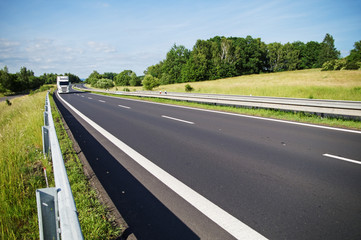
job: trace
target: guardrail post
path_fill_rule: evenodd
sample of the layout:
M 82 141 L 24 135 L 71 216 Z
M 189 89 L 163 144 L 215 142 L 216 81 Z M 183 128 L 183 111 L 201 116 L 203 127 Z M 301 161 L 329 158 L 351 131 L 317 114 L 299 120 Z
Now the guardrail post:
M 44 124 L 45 126 L 49 126 L 48 112 L 44 112 Z
M 57 188 L 44 188 L 42 189 L 37 189 L 36 192 L 37 207 L 38 211 L 39 228 L 40 240 L 52 239 L 56 240 L 60 239 L 60 233 L 58 217 L 58 211 Z
M 42 134 L 43 146 L 43 150 L 44 156 L 48 155 L 49 153 L 50 145 L 49 134 L 49 130 L 47 126 L 43 126 L 42 129 Z

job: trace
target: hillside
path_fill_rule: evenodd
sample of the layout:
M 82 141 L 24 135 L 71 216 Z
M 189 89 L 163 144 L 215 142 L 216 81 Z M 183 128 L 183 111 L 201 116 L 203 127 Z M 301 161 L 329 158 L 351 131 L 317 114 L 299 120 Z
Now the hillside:
M 194 88 L 194 92 L 201 93 L 231 94 L 240 95 L 266 96 L 323 99 L 346 100 L 350 100 L 361 101 L 361 71 L 356 70 L 334 71 L 322 71 L 319 69 L 311 69 L 309 70 L 302 70 L 261 74 L 247 75 L 217 80 L 166 85 L 155 88 L 156 91 L 165 90 L 169 92 L 185 92 L 185 84 L 189 84 Z

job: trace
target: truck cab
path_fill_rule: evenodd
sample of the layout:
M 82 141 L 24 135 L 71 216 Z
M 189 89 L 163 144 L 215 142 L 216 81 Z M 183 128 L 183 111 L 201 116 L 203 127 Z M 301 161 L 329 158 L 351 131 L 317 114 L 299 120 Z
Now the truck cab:
M 67 76 L 57 76 L 57 83 L 58 93 L 69 93 L 70 91 L 70 86 L 69 77 Z

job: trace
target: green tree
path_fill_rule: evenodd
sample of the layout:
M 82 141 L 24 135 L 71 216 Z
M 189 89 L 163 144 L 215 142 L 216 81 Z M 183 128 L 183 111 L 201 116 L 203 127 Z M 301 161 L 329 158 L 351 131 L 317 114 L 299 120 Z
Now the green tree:
M 300 49 L 300 55 L 301 61 L 300 68 L 303 69 L 316 68 L 320 68 L 321 66 L 318 61 L 320 51 L 321 47 L 321 44 L 315 41 L 309 41 L 311 42 L 307 42 L 304 48 Z
M 105 73 L 101 76 L 106 79 L 114 80 L 114 79 L 117 74 L 112 72 L 103 72 Z
M 106 89 L 114 87 L 113 81 L 109 79 L 107 79 L 101 78 L 103 79 L 99 79 L 94 85 L 92 85 L 93 87 Z
M 137 75 L 133 72 L 132 72 L 130 77 L 131 77 L 129 82 L 130 86 L 139 86 L 141 85 L 141 81 L 139 77 L 137 77 Z
M 235 50 L 232 38 L 231 40 L 224 37 L 219 37 L 217 36 L 209 40 L 212 42 L 212 47 L 211 47 L 213 67 L 211 74 L 211 79 L 215 79 L 236 76 L 235 57 Z
M 114 80 L 116 85 L 119 86 L 129 86 L 130 84 L 131 78 L 131 74 L 132 76 L 133 71 L 129 70 L 125 70 L 123 71 L 116 76 L 115 76 Z
M 182 82 L 182 76 L 181 78 L 182 70 L 182 69 L 187 62 L 189 58 L 191 52 L 182 45 L 178 46 L 174 44 L 170 51 L 167 54 L 166 58 L 163 63 L 162 68 L 162 73 L 161 80 L 162 84 L 170 84 L 175 83 Z
M 195 81 L 201 81 L 211 79 L 210 77 L 213 69 L 212 56 L 211 47 L 212 45 L 210 41 L 201 40 L 197 40 L 197 41 L 193 49 L 189 59 L 184 67 L 184 70 L 182 70 L 182 82 Z
M 4 69 L 1 69 L 0 72 L 0 92 L 5 92 L 11 88 L 11 85 L 12 83 L 10 74 L 9 74 L 7 66 L 4 66 Z
M 162 72 L 164 61 L 160 61 L 159 63 L 148 67 L 146 71 L 143 72 L 145 73 L 143 74 L 148 75 L 148 74 L 159 79 L 162 77 Z
M 71 73 L 65 73 L 64 75 L 69 77 L 69 81 L 72 83 L 80 83 L 81 81 L 79 77 Z
M 151 90 L 155 87 L 159 86 L 160 84 L 160 82 L 158 78 L 151 76 L 153 75 L 147 74 L 149 75 L 145 75 L 144 80 L 143 78 L 142 84 L 145 90 Z
M 86 80 L 86 83 L 93 85 L 96 84 L 97 81 L 103 77 L 98 73 L 98 72 L 94 70 L 89 76 Z
M 283 47 L 281 43 L 280 43 L 274 42 L 276 43 L 271 43 L 267 45 L 268 53 L 269 66 L 269 70 L 272 72 L 276 72 L 281 71 L 284 69 L 284 63 L 285 55 L 283 51 Z
M 346 65 L 346 69 L 357 69 L 361 68 L 361 41 L 359 41 L 354 43 L 354 49 L 351 50 L 350 55 L 346 57 L 347 62 Z
M 292 44 L 288 43 L 287 43 L 283 46 L 284 58 L 284 70 L 288 70 L 289 71 L 298 69 L 300 62 L 301 62 L 299 58 L 300 52 L 300 50 L 297 50 Z
M 322 66 L 323 64 L 324 63 L 331 60 L 335 60 L 339 58 L 340 54 L 340 52 L 335 48 L 334 43 L 334 39 L 331 35 L 327 33 L 322 43 L 321 42 L 321 46 L 318 59 L 318 65 Z
M 55 73 L 56 74 L 52 73 L 44 73 L 44 74 L 40 76 L 40 77 L 45 84 L 55 84 L 57 80 L 57 74 Z
M 250 74 L 263 72 L 268 69 L 267 50 L 267 45 L 262 42 L 260 38 L 254 39 L 250 36 L 245 37 L 247 38 L 234 38 L 235 43 L 235 49 L 236 67 L 237 71 L 236 75 Z

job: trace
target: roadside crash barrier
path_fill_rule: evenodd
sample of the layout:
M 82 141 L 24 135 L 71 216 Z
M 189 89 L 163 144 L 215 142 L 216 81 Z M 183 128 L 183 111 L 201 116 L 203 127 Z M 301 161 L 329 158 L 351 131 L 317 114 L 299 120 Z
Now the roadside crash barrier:
M 49 93 L 48 93 L 45 101 L 44 124 L 42 128 L 43 144 L 43 152 L 45 156 L 50 156 L 52 160 L 54 173 L 55 187 L 49 187 L 36 190 L 37 207 L 38 211 L 39 231 L 40 239 L 72 239 L 77 240 L 83 239 L 83 237 L 74 200 L 67 175 L 58 139 L 56 133 L 49 100 Z

